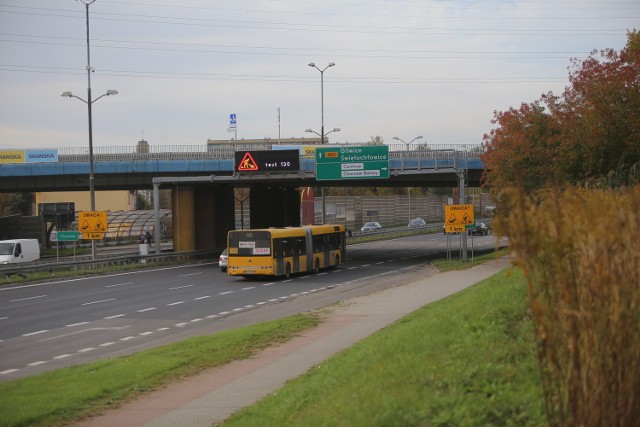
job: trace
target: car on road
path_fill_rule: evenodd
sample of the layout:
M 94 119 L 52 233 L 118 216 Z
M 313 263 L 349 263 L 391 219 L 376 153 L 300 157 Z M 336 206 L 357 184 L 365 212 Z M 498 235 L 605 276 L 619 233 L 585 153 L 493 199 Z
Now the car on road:
M 220 270 L 221 271 L 225 271 L 227 270 L 228 262 L 228 252 L 226 248 L 225 248 L 223 252 L 220 254 L 219 258 L 218 263 Z
M 409 228 L 422 228 L 426 227 L 426 222 L 421 218 L 415 218 L 411 219 L 408 225 Z
M 367 222 L 362 226 L 361 231 L 365 232 L 369 232 L 381 230 L 382 228 L 381 224 L 377 222 Z
M 487 225 L 483 222 L 479 222 L 467 230 L 468 235 L 488 235 L 490 230 L 489 229 Z

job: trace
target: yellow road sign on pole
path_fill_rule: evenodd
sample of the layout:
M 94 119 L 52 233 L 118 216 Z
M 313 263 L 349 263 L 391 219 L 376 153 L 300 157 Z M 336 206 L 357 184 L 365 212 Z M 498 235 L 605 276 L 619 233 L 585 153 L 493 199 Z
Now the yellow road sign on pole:
M 86 211 L 84 212 L 78 212 L 78 231 L 84 235 L 86 233 L 98 233 L 102 234 L 106 232 L 108 228 L 107 217 L 107 211 Z
M 462 226 L 464 232 L 464 226 L 473 224 L 475 223 L 474 210 L 472 204 L 466 204 L 462 205 L 445 205 L 445 226 Z

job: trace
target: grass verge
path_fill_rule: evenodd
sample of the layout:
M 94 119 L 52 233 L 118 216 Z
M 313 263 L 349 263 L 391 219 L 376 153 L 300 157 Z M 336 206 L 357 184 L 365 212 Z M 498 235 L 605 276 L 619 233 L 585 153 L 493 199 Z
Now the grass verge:
M 225 422 L 224 426 L 276 426 L 289 425 L 322 426 L 332 425 L 349 426 L 538 426 L 544 424 L 545 418 L 531 326 L 527 308 L 526 289 L 521 272 L 508 270 L 455 295 L 424 307 L 324 363 L 253 406 L 239 412 Z
M 301 314 L 240 329 L 222 332 L 211 336 L 200 337 L 115 359 L 104 360 L 81 366 L 66 368 L 22 379 L 0 383 L 0 426 L 43 426 L 60 425 L 71 420 L 97 412 L 106 408 L 116 406 L 126 400 L 180 378 L 196 374 L 206 369 L 228 363 L 234 360 L 246 358 L 266 347 L 289 340 L 303 330 L 317 326 L 320 320 L 315 315 Z

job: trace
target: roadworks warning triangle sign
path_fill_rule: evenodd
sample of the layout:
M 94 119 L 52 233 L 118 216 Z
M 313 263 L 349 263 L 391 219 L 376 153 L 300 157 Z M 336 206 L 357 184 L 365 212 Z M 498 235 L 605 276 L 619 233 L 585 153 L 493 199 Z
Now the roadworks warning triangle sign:
M 252 157 L 250 152 L 246 152 L 242 160 L 238 166 L 238 170 L 241 171 L 256 171 L 258 170 L 258 166 L 254 159 Z

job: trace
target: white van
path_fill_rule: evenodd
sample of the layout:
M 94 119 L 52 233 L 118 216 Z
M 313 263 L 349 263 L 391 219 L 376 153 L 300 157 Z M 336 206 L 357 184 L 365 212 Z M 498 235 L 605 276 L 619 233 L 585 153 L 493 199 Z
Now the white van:
M 0 265 L 30 262 L 38 260 L 40 257 L 40 249 L 38 239 L 15 239 L 13 240 L 8 240 L 0 241 Z

